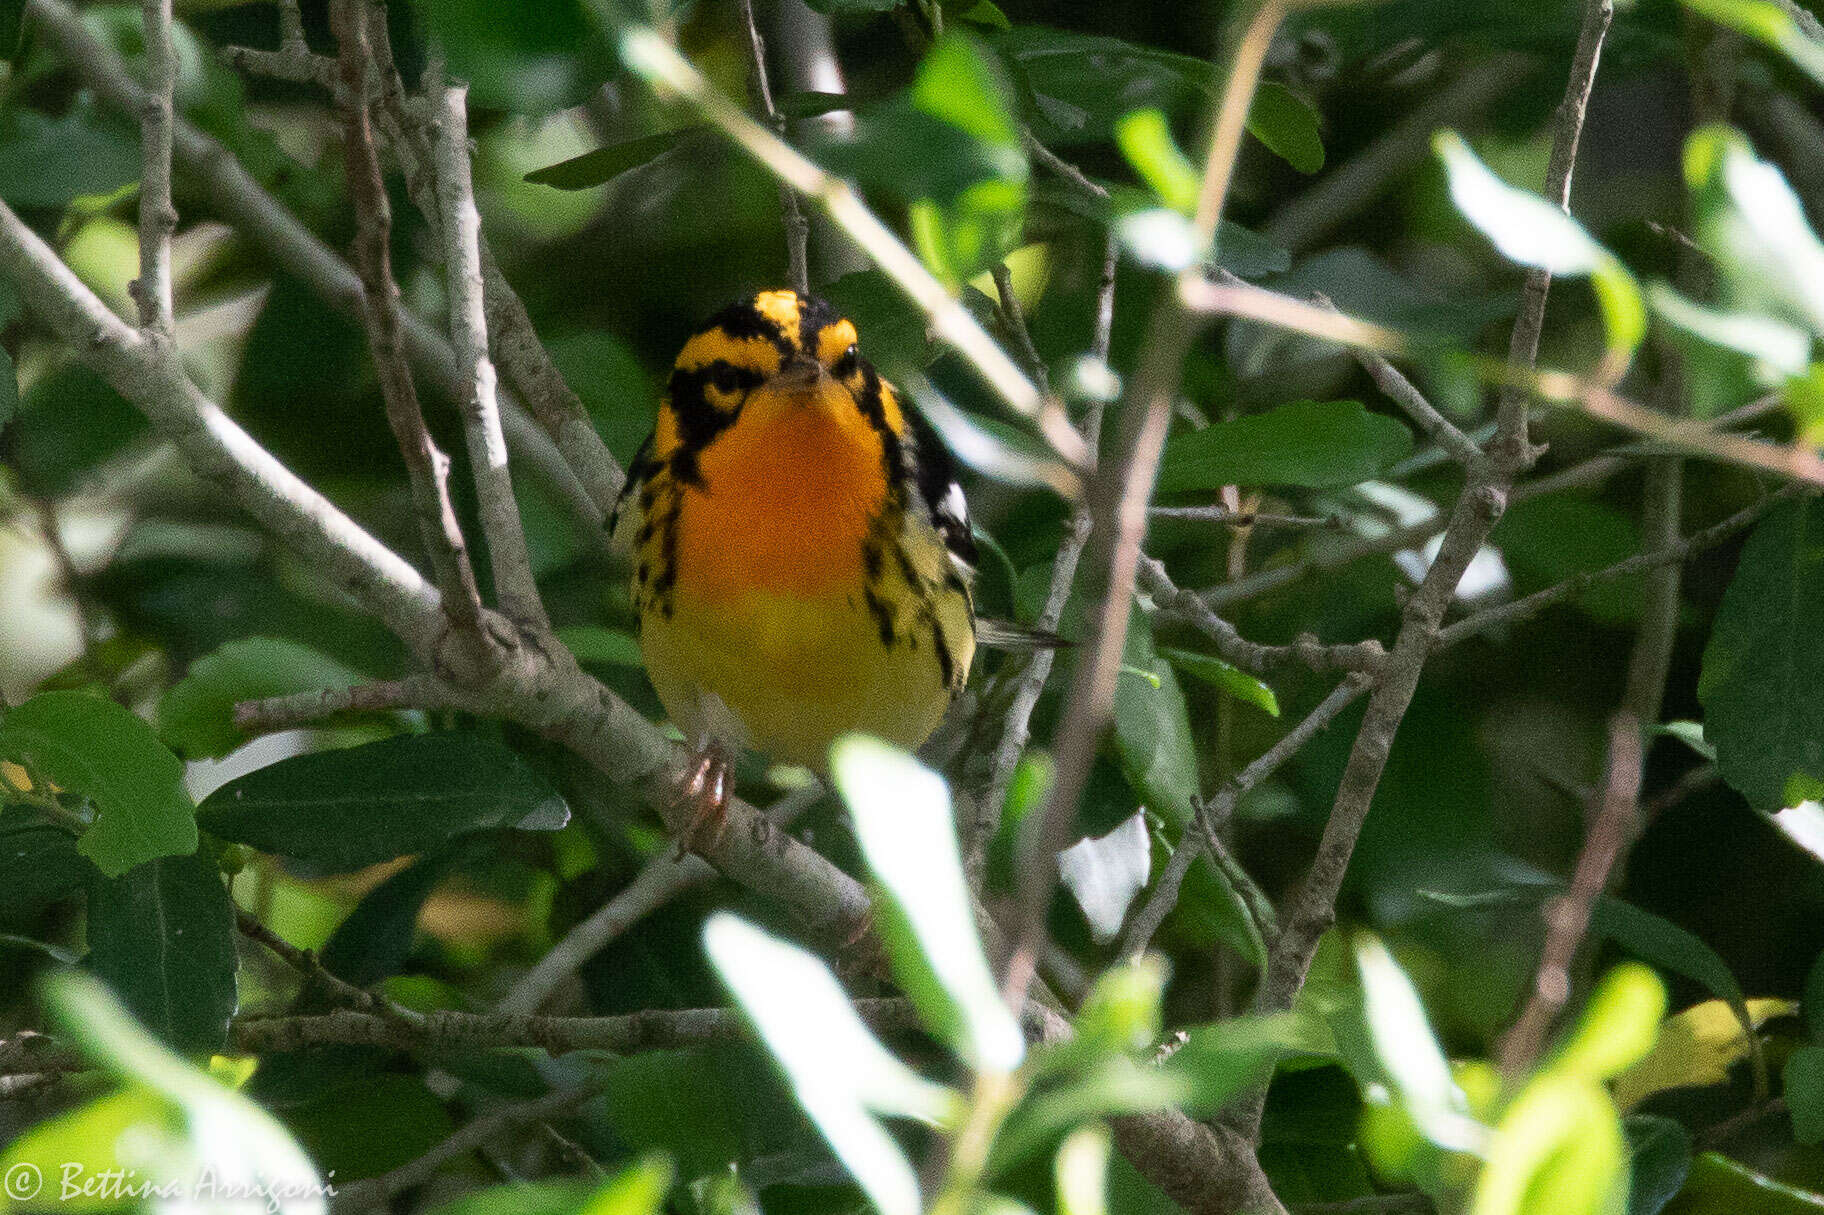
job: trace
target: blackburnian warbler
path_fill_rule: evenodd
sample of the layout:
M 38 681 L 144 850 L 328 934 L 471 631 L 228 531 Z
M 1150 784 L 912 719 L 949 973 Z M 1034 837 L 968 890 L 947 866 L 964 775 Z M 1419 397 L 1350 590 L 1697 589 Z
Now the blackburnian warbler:
M 831 743 L 844 732 L 863 731 L 913 749 L 928 739 L 968 676 L 977 643 L 969 579 L 976 548 L 948 452 L 859 351 L 857 329 L 822 301 L 774 289 L 721 310 L 688 340 L 677 358 L 651 435 L 637 456 L 609 525 L 631 557 L 644 661 L 658 697 L 699 758 L 684 791 L 699 807 L 685 844 L 706 824 L 720 825 L 732 759 L 743 746 L 822 772 Z

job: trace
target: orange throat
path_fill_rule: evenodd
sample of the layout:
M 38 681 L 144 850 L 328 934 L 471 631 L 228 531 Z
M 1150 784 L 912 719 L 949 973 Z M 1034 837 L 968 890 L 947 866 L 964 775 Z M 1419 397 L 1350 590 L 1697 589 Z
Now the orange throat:
M 681 594 L 724 603 L 757 591 L 807 598 L 852 594 L 864 583 L 863 542 L 886 498 L 881 437 L 838 388 L 828 385 L 813 393 L 754 392 L 738 420 L 704 449 L 698 461 L 704 485 L 684 488 L 678 521 L 678 588 Z

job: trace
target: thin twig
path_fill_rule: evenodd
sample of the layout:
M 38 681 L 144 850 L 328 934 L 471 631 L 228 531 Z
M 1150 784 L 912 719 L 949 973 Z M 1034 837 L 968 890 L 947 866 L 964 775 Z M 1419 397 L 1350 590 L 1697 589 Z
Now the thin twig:
M 130 288 L 138 307 L 141 328 L 169 345 L 175 337 L 171 250 L 171 240 L 179 218 L 172 200 L 172 172 L 174 108 L 177 63 L 172 34 L 172 0 L 142 0 L 142 22 L 147 62 L 147 102 L 141 116 L 141 154 L 142 176 L 139 206 L 140 274 Z
M 809 224 L 796 190 L 782 181 L 779 189 L 782 219 L 786 237 L 789 283 L 800 296 L 809 295 L 808 244 Z M 755 97 L 768 124 L 781 142 L 787 138 L 787 119 L 776 107 L 769 80 L 765 42 L 756 20 L 753 0 L 740 0 L 741 16 L 747 30 L 751 75 Z
M 394 1195 L 430 1180 L 443 1166 L 478 1149 L 502 1134 L 569 1112 L 600 1095 L 608 1082 L 599 1078 L 572 1088 L 559 1090 L 533 1099 L 509 1105 L 467 1124 L 421 1156 L 377 1177 L 360 1180 L 340 1187 L 333 1201 L 337 1212 L 357 1212 L 384 1207 Z
M 1409 379 L 1377 352 L 1357 347 L 1353 352 L 1357 361 L 1386 396 L 1396 404 L 1436 443 L 1460 464 L 1468 468 L 1482 460 L 1482 449 L 1453 423 L 1438 411 Z M 1320 306 L 1334 309 L 1334 304 L 1321 294 L 1315 297 Z
M 1050 383 L 1047 367 L 1032 338 L 1007 265 L 1003 260 L 991 268 L 991 276 L 996 288 L 996 311 L 1002 327 L 1011 338 L 1029 374 L 1042 393 L 1050 395 Z
M 1264 645 L 1245 640 L 1234 626 L 1220 617 L 1196 592 L 1177 588 L 1159 561 L 1143 554 L 1138 563 L 1138 584 L 1152 598 L 1162 612 L 1181 618 L 1214 642 L 1221 658 L 1254 674 L 1263 675 L 1295 663 L 1321 673 L 1333 671 L 1375 673 L 1386 660 L 1386 654 L 1380 643 L 1373 639 L 1355 643 L 1324 645 L 1309 635 L 1302 636 L 1289 645 Z
M 1210 800 L 1206 812 L 1199 815 L 1197 823 L 1185 826 L 1185 835 L 1147 899 L 1131 921 L 1120 952 L 1131 955 L 1144 951 L 1176 901 L 1181 884 L 1198 851 L 1198 843 L 1207 847 L 1217 840 L 1216 832 L 1228 821 L 1240 799 L 1272 775 L 1369 687 L 1365 677 L 1352 676 L 1344 680 L 1298 724 L 1259 757 L 1228 779 Z M 1188 837 L 1195 832 L 1197 841 Z
M 560 986 L 603 949 L 639 921 L 677 897 L 714 879 L 717 872 L 695 855 L 676 856 L 674 849 L 664 848 L 650 860 L 633 881 L 599 909 L 572 927 L 512 988 L 496 1007 L 501 1013 L 531 1013 L 536 1011 Z M 822 785 L 814 784 L 786 795 L 766 811 L 769 818 L 779 830 L 787 830 L 823 793 Z
M 265 947 L 305 979 L 307 990 L 312 987 L 354 1010 L 379 1016 L 394 1024 L 417 1025 L 422 1023 L 423 1015 L 340 978 L 326 968 L 314 952 L 296 947 L 248 912 L 236 909 L 237 928 L 243 935 Z
M 1614 715 L 1609 732 L 1607 780 L 1600 809 L 1590 827 L 1566 893 L 1548 904 L 1545 915 L 1548 930 L 1535 980 L 1522 1013 L 1498 1044 L 1497 1056 L 1502 1074 L 1512 1082 L 1528 1073 L 1542 1052 L 1549 1032 L 1568 1001 L 1571 989 L 1570 968 L 1587 933 L 1594 906 L 1606 887 L 1612 869 L 1635 834 L 1644 754 L 1640 721 L 1624 708 Z
M 1303 529 L 1344 530 L 1348 525 L 1341 515 L 1317 516 L 1300 516 L 1231 508 L 1219 505 L 1201 506 L 1151 506 L 1148 511 L 1150 518 L 1218 524 L 1236 528 L 1271 527 Z
M 1466 569 L 1504 509 L 1514 478 L 1531 464 L 1536 455 L 1526 438 L 1525 398 L 1517 404 L 1504 400 L 1487 458 L 1472 468 L 1424 581 L 1408 599 L 1398 635 L 1384 665 L 1347 760 L 1331 812 L 1311 866 L 1284 902 L 1281 935 L 1269 952 L 1267 970 L 1256 992 L 1256 1007 L 1265 1012 L 1288 1009 L 1302 987 L 1322 934 L 1334 920 L 1336 899 L 1398 731 L 1417 688 L 1424 665 L 1437 640 L 1442 617 Z M 1574 153 L 1612 0 L 1589 0 L 1589 11 L 1557 120 L 1548 195 L 1567 199 Z M 1232 1110 L 1230 1123 L 1251 1142 L 1257 1141 L 1265 1094 L 1262 1088 Z M 1544 295 L 1529 288 L 1522 306 L 1524 315 L 1544 306 Z M 1533 358 L 1521 347 L 1515 362 L 1529 366 Z M 1525 316 L 1516 326 L 1530 328 L 1536 321 Z
M 466 438 L 480 521 L 487 541 L 497 599 L 502 611 L 519 625 L 541 632 L 549 627 L 530 561 L 511 476 L 496 392 L 496 372 L 489 354 L 480 248 L 480 217 L 474 202 L 467 130 L 466 86 L 443 88 L 433 125 L 436 189 L 441 205 L 443 247 L 449 298 L 451 340 L 460 362 L 469 372 L 470 388 L 462 402 Z
M 333 0 L 330 10 L 345 95 L 344 123 L 346 175 L 356 216 L 354 251 L 364 290 L 363 316 L 388 418 L 406 464 L 419 526 L 443 599 L 444 610 L 462 633 L 480 641 L 482 603 L 448 489 L 449 460 L 429 435 L 405 353 L 400 322 L 401 305 L 390 259 L 391 211 L 373 135 L 369 106 L 373 88 L 372 65 L 363 0 Z
M 1127 636 L 1150 499 L 1187 353 L 1202 325 L 1177 292 L 1167 294 L 1154 311 L 1143 361 L 1128 382 L 1120 415 L 1122 426 L 1110 458 L 1098 460 L 1086 499 L 1093 524 L 1088 550 L 1099 604 L 1077 665 L 1055 749 L 1058 759 L 1056 778 L 1043 806 L 1024 824 L 1016 873 L 1017 914 L 1014 943 L 1002 989 L 1012 1005 L 1019 1007 L 1042 951 L 1047 912 L 1058 881 L 1057 854 L 1068 843 L 1095 756 L 1112 710 L 1114 691 Z M 1204 167 L 1195 222 L 1201 247 L 1210 247 L 1240 147 L 1241 134 L 1261 68 L 1285 9 L 1279 0 L 1266 0 L 1250 21 L 1235 52 L 1215 114 L 1210 155 Z M 1202 277 L 1198 267 L 1181 274 L 1179 282 Z
M 1649 552 L 1640 553 L 1603 568 L 1587 571 L 1511 602 L 1471 614 L 1441 630 L 1436 641 L 1440 650 L 1472 636 L 1533 617 L 1554 605 L 1579 596 L 1596 585 L 1681 563 L 1691 557 L 1725 542 L 1749 528 L 1777 504 L 1808 492 L 1805 487 L 1792 483 L 1709 527 Z
M 237 729 L 249 734 L 279 731 L 313 723 L 344 712 L 372 712 L 403 709 L 436 710 L 457 707 L 459 701 L 429 677 L 415 676 L 407 679 L 358 684 L 343 688 L 328 688 L 236 703 L 232 718 Z
M 218 214 L 277 264 L 312 288 L 336 309 L 359 317 L 364 299 L 360 278 L 354 269 L 254 179 L 225 146 L 179 116 L 174 123 L 174 166 L 190 179 Z M 151 98 L 112 48 L 97 38 L 68 0 L 27 0 L 27 10 L 37 32 L 106 106 L 137 119 Z M 570 447 L 560 456 L 551 439 L 517 402 L 509 402 L 504 422 L 515 456 L 539 473 L 545 487 L 585 535 L 597 536 L 614 492 L 603 491 L 588 499 L 581 481 L 585 463 L 573 460 Z M 449 345 L 436 330 L 409 312 L 402 317 L 407 348 L 415 363 L 456 400 L 464 384 Z M 598 437 L 589 430 L 616 493 L 622 475 Z M 504 346 L 501 325 L 491 317 L 490 326 Z M 511 378 L 514 363 L 502 356 Z

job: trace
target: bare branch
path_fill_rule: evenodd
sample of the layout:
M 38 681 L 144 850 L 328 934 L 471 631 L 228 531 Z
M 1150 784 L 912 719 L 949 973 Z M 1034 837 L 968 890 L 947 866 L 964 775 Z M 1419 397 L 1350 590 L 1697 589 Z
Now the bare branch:
M 322 88 L 336 97 L 341 87 L 339 68 L 334 57 L 315 54 L 300 42 L 297 46 L 284 45 L 275 52 L 240 46 L 224 47 L 220 53 L 221 62 L 229 69 L 297 84 L 312 85 Z
M 1606 34 L 1613 15 L 1613 0 L 1586 0 L 1583 20 L 1563 98 L 1554 117 L 1553 136 L 1544 194 L 1569 214 L 1572 177 L 1588 105 Z M 1511 365 L 1530 367 L 1536 363 L 1551 281 L 1550 272 L 1535 268 L 1527 272 L 1518 315 L 1511 335 L 1508 360 Z M 1496 411 L 1500 429 L 1496 441 L 1506 446 L 1499 459 L 1518 470 L 1529 468 L 1536 456 L 1528 437 L 1526 393 L 1515 386 L 1502 394 Z
M 1504 509 L 1515 475 L 1530 465 L 1535 455 L 1526 437 L 1526 401 L 1504 399 L 1488 458 L 1472 469 L 1424 581 L 1406 603 L 1400 631 L 1383 667 L 1344 770 L 1330 816 L 1311 867 L 1285 901 L 1281 936 L 1270 951 L 1266 974 L 1256 993 L 1256 1006 L 1268 1012 L 1288 1008 L 1302 985 L 1322 934 L 1333 920 L 1336 897 L 1389 755 L 1395 735 L 1414 696 L 1426 660 L 1436 643 L 1443 615 L 1465 570 Z M 1554 196 L 1568 197 L 1569 174 L 1612 0 L 1588 0 L 1589 9 L 1553 140 Z M 1234 1122 L 1252 1142 L 1258 1137 L 1264 1090 L 1233 1113 Z M 1517 336 L 1514 362 L 1530 367 L 1533 356 Z M 1537 304 L 1523 302 L 1523 313 L 1544 305 L 1541 292 Z M 1515 328 L 1529 327 L 1535 322 L 1524 319 Z
M 335 1209 L 339 1212 L 356 1212 L 384 1208 L 392 1196 L 430 1180 L 445 1165 L 476 1150 L 500 1135 L 571 1111 L 598 1096 L 606 1086 L 605 1080 L 597 1079 L 572 1088 L 558 1090 L 533 1099 L 511 1104 L 469 1123 L 419 1157 L 376 1177 L 359 1180 L 342 1186 L 335 1195 Z
M 1294 662 L 1319 672 L 1335 671 L 1360 672 L 1371 675 L 1380 669 L 1387 656 L 1379 641 L 1371 639 L 1357 643 L 1326 645 L 1307 635 L 1286 646 L 1270 646 L 1247 641 L 1232 624 L 1218 616 L 1196 592 L 1177 588 L 1158 560 L 1142 555 L 1139 560 L 1139 584 L 1163 611 L 1187 621 L 1215 643 L 1218 652 L 1224 660 L 1255 674 L 1265 674 Z
M 1610 728 L 1606 786 L 1599 811 L 1591 825 L 1566 894 L 1547 905 L 1548 932 L 1533 988 L 1519 1018 L 1498 1043 L 1497 1056 L 1502 1073 L 1511 1080 L 1526 1074 L 1544 1049 L 1546 1037 L 1571 996 L 1570 966 L 1587 933 L 1594 905 L 1607 885 L 1610 872 L 1635 835 L 1644 753 L 1640 721 L 1624 709 L 1613 717 Z
M 1681 563 L 1693 555 L 1724 543 L 1747 529 L 1778 504 L 1807 492 L 1804 486 L 1790 484 L 1706 529 L 1652 551 L 1641 553 L 1601 569 L 1586 571 L 1523 598 L 1467 616 L 1440 631 L 1437 641 L 1438 648 L 1451 646 L 1473 635 L 1528 619 L 1556 604 L 1572 599 L 1593 587 L 1606 582 Z
M 142 22 L 147 60 L 147 101 L 141 116 L 141 153 L 142 175 L 139 208 L 140 275 L 130 288 L 138 307 L 141 327 L 167 345 L 174 341 L 175 331 L 170 242 L 179 219 L 172 200 L 172 169 L 174 108 L 177 62 L 172 37 L 172 0 L 142 0 Z
M 1318 516 L 1303 516 L 1264 512 L 1246 509 L 1233 509 L 1220 505 L 1192 506 L 1155 506 L 1148 507 L 1150 518 L 1217 524 L 1235 528 L 1272 527 L 1303 529 L 1342 530 L 1348 526 L 1341 515 Z
M 796 189 L 782 182 L 779 188 L 782 218 L 787 243 L 789 283 L 800 296 L 809 294 L 808 245 L 809 225 Z M 741 15 L 747 31 L 753 89 L 762 114 L 777 137 L 783 142 L 787 134 L 787 121 L 775 105 L 768 74 L 765 42 L 756 21 L 753 0 L 740 0 Z
M 1114 691 L 1127 636 L 1151 495 L 1186 355 L 1202 325 L 1180 292 L 1168 293 L 1153 312 L 1144 359 L 1127 383 L 1119 436 L 1110 458 L 1098 461 L 1086 498 L 1093 526 L 1089 543 L 1093 585 L 1100 597 L 1075 673 L 1055 748 L 1058 760 L 1055 782 L 1043 806 L 1023 827 L 1017 871 L 1017 921 L 1003 990 L 1017 1008 L 1044 946 L 1046 914 L 1059 877 L 1055 856 L 1068 843 L 1095 756 L 1112 711 Z M 1267 0 L 1253 16 L 1234 55 L 1216 111 L 1210 153 L 1203 172 L 1196 222 L 1202 248 L 1211 244 L 1239 149 L 1242 127 L 1265 56 L 1284 13 L 1283 0 Z M 1195 266 L 1179 276 L 1180 285 L 1203 276 Z
M 1277 771 L 1371 685 L 1366 677 L 1355 675 L 1344 680 L 1300 722 L 1268 750 L 1229 779 L 1199 812 L 1196 823 L 1185 826 L 1185 835 L 1147 899 L 1131 921 L 1121 949 L 1126 956 L 1143 952 L 1175 903 L 1184 878 L 1201 845 L 1211 852 L 1213 862 L 1224 865 L 1216 851 L 1221 845 L 1218 833 L 1230 818 L 1240 799 Z M 1262 928 L 1270 943 L 1272 934 Z
M 496 394 L 496 373 L 489 355 L 479 237 L 481 221 L 474 202 L 467 132 L 466 87 L 445 87 L 438 102 L 435 136 L 436 187 L 441 203 L 442 233 L 450 309 L 451 340 L 460 361 L 470 372 L 470 388 L 462 402 L 469 458 L 477 494 L 478 513 L 487 541 L 498 603 L 505 614 L 521 626 L 543 631 L 549 626 L 529 558 L 524 531 L 514 493 Z
M 402 709 L 434 710 L 455 707 L 459 702 L 428 677 L 419 676 L 401 680 L 360 684 L 344 688 L 330 688 L 238 703 L 234 706 L 234 725 L 249 734 L 276 731 L 312 723 L 345 712 L 369 712 Z
M 225 146 L 179 117 L 174 124 L 175 165 L 194 181 L 222 217 L 281 266 L 307 284 L 339 310 L 359 317 L 365 299 L 357 272 L 253 178 Z M 112 49 L 96 38 L 68 0 L 27 0 L 34 28 L 107 106 L 137 119 L 151 98 Z M 585 497 L 582 481 L 589 465 L 571 459 L 580 444 L 571 441 L 561 459 L 547 436 L 517 404 L 510 404 L 504 422 L 510 444 L 542 475 L 555 500 L 566 509 L 584 534 L 596 536 L 622 475 L 592 429 L 588 433 L 605 464 L 614 492 L 593 491 L 594 498 Z M 421 370 L 433 377 L 451 399 L 460 399 L 465 382 L 452 351 L 441 335 L 414 314 L 401 317 L 408 351 Z M 489 319 L 498 341 L 503 331 L 498 321 Z M 502 359 L 512 376 L 513 362 Z M 564 436 L 578 437 L 574 426 Z
M 369 103 L 374 86 L 363 0 L 331 0 L 331 25 L 337 39 L 345 98 L 344 115 L 346 176 L 356 216 L 354 251 L 364 290 L 363 316 L 389 422 L 406 463 L 421 536 L 429 554 L 446 613 L 461 630 L 475 638 L 481 635 L 482 602 L 448 489 L 449 460 L 429 435 L 405 353 L 400 320 L 401 305 L 391 262 L 391 211 L 373 135 Z
M 633 881 L 588 917 L 578 923 L 521 978 L 496 1007 L 501 1013 L 532 1013 L 589 960 L 643 918 L 680 895 L 715 878 L 715 871 L 695 855 L 676 856 L 673 849 L 663 849 L 651 859 Z M 781 830 L 787 829 L 822 796 L 822 786 L 814 784 L 784 797 L 766 811 L 769 819 Z
M 1047 368 L 1033 341 L 1007 265 L 1002 261 L 991 268 L 991 276 L 996 288 L 998 316 L 1002 327 L 1012 339 L 1028 372 L 1043 394 L 1049 395 L 1051 391 Z

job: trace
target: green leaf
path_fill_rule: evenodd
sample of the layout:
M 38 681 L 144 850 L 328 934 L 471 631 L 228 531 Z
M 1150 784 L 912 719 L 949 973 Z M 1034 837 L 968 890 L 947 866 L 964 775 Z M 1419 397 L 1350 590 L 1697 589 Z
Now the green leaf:
M 1355 401 L 1301 401 L 1230 421 L 1218 422 L 1198 431 L 1180 431 L 1168 440 L 1157 492 L 1211 491 L 1225 485 L 1279 485 L 1312 488 L 1339 488 L 1375 478 L 1412 452 L 1413 438 L 1407 427 L 1393 418 L 1369 412 Z
M 1537 195 L 1509 186 L 1486 167 L 1455 132 L 1439 132 L 1433 144 L 1447 171 L 1451 196 L 1458 209 L 1510 260 L 1559 275 L 1590 276 L 1604 320 L 1610 354 L 1623 368 L 1646 333 L 1646 311 L 1641 289 L 1631 272 L 1567 213 Z
M 1807 976 L 1802 1001 L 1806 1023 L 1811 1039 L 1819 1045 L 1824 1045 L 1824 951 L 1814 961 Z
M 447 1109 L 418 1076 L 389 1073 L 363 1077 L 283 1110 L 284 1122 L 313 1162 L 340 1183 L 376 1176 L 410 1162 L 448 1138 L 456 1129 Z
M 1195 209 L 1199 188 L 1199 179 L 1195 168 L 1179 149 L 1165 115 L 1155 108 L 1144 108 L 1122 116 L 1115 128 L 1116 144 L 1128 161 L 1168 208 L 1186 216 Z
M 1054 1175 L 1060 1215 L 1108 1215 L 1107 1184 L 1112 1145 L 1107 1127 L 1097 1124 L 1079 1129 L 1068 1136 L 1057 1152 L 1054 1165 Z
M 1251 704 L 1274 717 L 1279 717 L 1280 711 L 1274 691 L 1262 681 L 1219 658 L 1170 647 L 1159 646 L 1158 652 L 1180 670 L 1246 703 Z
M 1789 1056 L 1783 1072 L 1783 1091 L 1791 1113 L 1795 1137 L 1801 1145 L 1812 1146 L 1824 1141 L 1824 1046 L 1806 1045 L 1797 1049 Z
M 806 0 L 810 7 L 819 12 L 831 14 L 852 13 L 883 13 L 890 12 L 900 7 L 904 0 Z
M 61 117 L 53 118 L 21 105 L 7 106 L 8 114 L 0 120 L 0 198 L 13 207 L 60 209 L 78 196 L 111 194 L 140 179 L 136 134 L 127 122 L 96 108 L 92 98 L 80 96 Z
M 1104 970 L 1084 1000 L 1074 1021 L 1075 1043 L 1089 1052 L 1133 1053 L 1149 1048 L 1159 1036 L 1167 968 L 1162 957 L 1146 953 Z
M 90 883 L 87 926 L 89 966 L 144 1025 L 172 1048 L 189 1055 L 209 1054 L 223 1048 L 228 1022 L 238 1006 L 234 912 L 218 869 L 198 854 L 150 861 L 117 878 L 95 877 Z
M 234 724 L 233 711 L 237 702 L 316 690 L 348 687 L 358 680 L 357 672 L 307 646 L 286 639 L 257 637 L 231 641 L 192 664 L 184 678 L 166 692 L 158 707 L 159 732 L 178 752 L 189 758 L 217 758 L 245 743 L 247 735 Z
M 1824 84 L 1824 45 L 1808 35 L 1786 8 L 1769 0 L 1682 0 L 1685 6 L 1706 17 L 1757 39 L 1785 55 L 1816 82 Z
M 1250 107 L 1247 130 L 1300 173 L 1313 174 L 1321 171 L 1326 160 L 1319 130 L 1319 116 L 1314 107 L 1285 86 L 1274 81 L 1264 81 L 1258 87 Z
M 1654 1115 L 1634 1115 L 1623 1120 L 1631 1161 L 1628 1215 L 1657 1215 L 1677 1196 L 1690 1171 L 1693 1148 L 1691 1133 L 1675 1119 Z
M 1667 998 L 1664 986 L 1650 968 L 1638 963 L 1622 963 L 1608 972 L 1596 988 L 1570 1036 L 1552 1058 L 1548 1065 L 1596 1081 L 1608 1081 L 1647 1055 L 1657 1038 L 1659 1026 L 1666 1012 Z
M 325 1187 L 309 1160 L 268 1112 L 180 1059 L 146 1033 L 96 978 L 75 970 L 50 975 L 42 991 L 57 1028 L 93 1063 L 127 1083 L 123 1091 L 43 1123 L 11 1145 L 0 1159 L 0 1176 L 21 1162 L 35 1163 L 53 1180 L 65 1161 L 83 1161 L 91 1181 L 106 1168 L 118 1168 L 136 1184 L 168 1187 L 191 1198 L 174 1205 L 208 1209 L 208 1200 L 196 1191 L 199 1177 L 212 1177 L 218 1192 L 284 1196 L 284 1215 L 321 1215 Z
M 26 0 L 0 0 L 0 57 L 10 61 L 16 60 L 21 43 L 24 11 Z
M 1746 1033 L 1753 1035 L 1753 1022 L 1744 993 L 1723 958 L 1698 937 L 1670 921 L 1611 895 L 1599 898 L 1592 915 L 1592 932 L 1612 938 L 1651 964 L 1698 982 L 1729 1005 Z
M 236 779 L 210 795 L 198 810 L 198 822 L 221 838 L 308 863 L 328 871 L 346 871 L 428 849 L 469 832 L 511 827 L 529 830 L 556 830 L 568 821 L 568 807 L 546 780 L 510 749 L 481 735 L 463 731 L 390 738 L 360 746 L 293 757 Z
M 897 914 L 910 931 L 911 940 L 893 949 L 896 976 L 919 1004 L 922 1015 L 976 1068 L 1006 1071 L 1017 1065 L 1025 1047 L 1019 1026 L 1001 997 L 981 948 L 956 840 L 951 799 L 944 779 L 901 750 L 868 737 L 852 735 L 838 740 L 831 753 L 832 778 L 850 811 L 863 854 Z
M 0 756 L 20 760 L 36 774 L 65 790 L 90 798 L 98 817 L 76 845 L 106 876 L 117 877 L 144 862 L 161 857 L 186 855 L 196 850 L 198 839 L 193 806 L 182 784 L 182 765 L 144 721 L 114 702 L 81 692 L 42 692 L 0 718 Z
M 924 1080 L 888 1053 L 861 1021 L 829 968 L 812 955 L 775 938 L 728 913 L 717 912 L 704 925 L 704 943 L 712 963 L 786 1075 L 799 1102 L 882 1215 L 917 1215 L 921 1208 L 917 1179 L 904 1153 L 868 1111 L 919 1118 L 938 1124 L 952 1119 L 960 1112 L 960 1096 Z
M 525 175 L 525 181 L 566 190 L 581 190 L 599 186 L 681 144 L 684 140 L 701 135 L 706 128 L 696 125 L 646 136 L 603 147 L 535 170 Z
M 1705 1215 L 1735 1215 L 1739 1212 L 1751 1212 L 1755 1215 L 1816 1215 L 1824 1210 L 1824 1195 L 1786 1184 L 1717 1152 L 1702 1152 L 1694 1160 L 1687 1184 L 1681 1191 L 1681 1208 Z
M 1200 793 L 1196 749 L 1183 692 L 1172 666 L 1154 652 L 1151 619 L 1137 610 L 1130 614 L 1129 630 L 1123 660 L 1126 665 L 1151 674 L 1158 684 L 1129 675 L 1116 679 L 1112 744 L 1124 775 L 1149 808 L 1171 823 L 1181 827 L 1191 819 L 1193 799 Z
M 1724 594 L 1703 659 L 1698 694 L 1705 711 L 1704 736 L 1716 749 L 1722 774 L 1755 808 L 1768 811 L 1785 807 L 1787 786 L 1795 776 L 1824 781 L 1824 701 L 1811 693 L 1824 677 L 1824 504 L 1809 498 L 1779 506 L 1758 524 L 1744 547 L 1734 578 Z
M 0 922 L 23 920 L 44 907 L 81 889 L 91 869 L 77 851 L 75 838 L 62 827 L 30 823 L 16 823 L 11 815 L 0 820 Z

